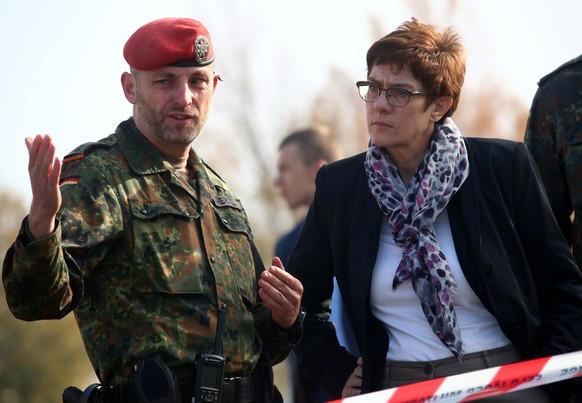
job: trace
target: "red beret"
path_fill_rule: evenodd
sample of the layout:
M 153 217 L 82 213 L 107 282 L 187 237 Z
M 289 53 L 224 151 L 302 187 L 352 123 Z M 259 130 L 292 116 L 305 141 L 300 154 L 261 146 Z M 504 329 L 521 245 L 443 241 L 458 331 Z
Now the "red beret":
M 124 58 L 130 66 L 139 70 L 153 70 L 168 65 L 187 67 L 208 65 L 214 61 L 214 52 L 208 31 L 199 21 L 186 18 L 166 18 L 153 21 L 141 27 L 129 38 L 124 47 Z

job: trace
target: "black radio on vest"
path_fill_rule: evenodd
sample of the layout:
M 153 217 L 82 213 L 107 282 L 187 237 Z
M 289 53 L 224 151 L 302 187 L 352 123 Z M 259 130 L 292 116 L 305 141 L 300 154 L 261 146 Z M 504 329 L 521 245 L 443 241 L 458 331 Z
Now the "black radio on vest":
M 195 403 L 203 402 L 216 403 L 220 402 L 220 398 L 222 389 L 222 383 L 224 371 L 223 342 L 223 335 L 226 307 L 224 304 L 218 313 L 216 336 L 215 339 L 214 354 L 205 353 L 199 354 L 196 361 L 195 382 Z

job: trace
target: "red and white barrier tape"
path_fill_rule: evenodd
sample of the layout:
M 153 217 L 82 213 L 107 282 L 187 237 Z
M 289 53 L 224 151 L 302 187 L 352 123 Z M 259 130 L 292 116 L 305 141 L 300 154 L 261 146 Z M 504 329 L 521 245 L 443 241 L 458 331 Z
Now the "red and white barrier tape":
M 466 402 L 524 389 L 535 387 L 576 377 L 582 376 L 582 351 L 537 359 L 436 379 L 334 401 L 335 402 L 356 403 L 360 402 L 371 403 L 410 403 L 433 402 Z

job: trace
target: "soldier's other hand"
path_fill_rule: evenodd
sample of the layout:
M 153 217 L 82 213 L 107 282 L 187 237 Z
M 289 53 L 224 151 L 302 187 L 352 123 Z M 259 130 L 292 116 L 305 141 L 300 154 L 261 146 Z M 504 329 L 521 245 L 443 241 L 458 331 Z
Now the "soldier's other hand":
M 292 326 L 299 314 L 303 289 L 301 282 L 286 271 L 281 261 L 278 257 L 274 257 L 271 266 L 261 274 L 259 281 L 259 295 L 266 305 L 271 309 L 273 321 L 284 328 L 288 328 Z

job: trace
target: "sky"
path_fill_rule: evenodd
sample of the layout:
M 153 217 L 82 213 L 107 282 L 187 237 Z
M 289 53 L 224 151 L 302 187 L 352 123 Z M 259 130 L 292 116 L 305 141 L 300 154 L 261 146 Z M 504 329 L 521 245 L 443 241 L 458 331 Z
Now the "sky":
M 124 42 L 140 26 L 156 18 L 181 16 L 200 19 L 209 29 L 215 47 L 218 73 L 222 59 L 236 64 L 236 55 L 244 54 L 252 62 L 254 85 L 260 87 L 264 95 L 258 102 L 257 120 L 265 127 L 264 133 L 275 133 L 283 127 L 281 120 L 291 112 L 307 120 L 306 100 L 314 94 L 333 66 L 339 67 L 356 80 L 365 78 L 365 54 L 379 29 L 384 35 L 412 16 L 441 27 L 452 25 L 460 33 L 467 51 L 467 72 L 465 88 L 472 85 L 501 84 L 517 95 L 522 103 L 529 106 L 539 78 L 582 52 L 582 29 L 578 18 L 582 13 L 582 2 L 578 0 L 432 0 L 428 1 L 414 0 L 296 0 L 289 2 L 266 0 L 164 0 L 20 0 L 3 2 L 0 6 L 0 71 L 3 81 L 0 103 L 0 150 L 3 162 L 0 171 L 0 189 L 7 190 L 27 201 L 31 199 L 27 169 L 28 158 L 24 138 L 39 133 L 50 133 L 55 140 L 61 157 L 79 144 L 100 139 L 112 132 L 118 123 L 130 116 L 131 108 L 121 92 L 120 74 L 128 68 L 122 56 Z M 208 126 L 219 131 L 226 109 L 211 112 Z M 215 105 L 228 97 L 229 82 L 225 80 L 215 98 Z M 273 83 L 284 82 L 291 91 L 275 92 Z M 277 98 L 277 110 L 273 110 L 273 97 Z

